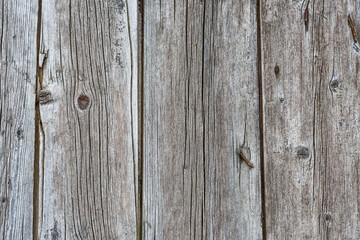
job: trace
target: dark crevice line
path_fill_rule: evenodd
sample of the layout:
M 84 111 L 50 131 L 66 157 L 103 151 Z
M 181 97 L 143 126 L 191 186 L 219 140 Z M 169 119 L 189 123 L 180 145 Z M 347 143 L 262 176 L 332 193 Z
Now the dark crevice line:
M 264 147 L 264 136 L 263 103 L 263 91 L 262 68 L 262 59 L 261 48 L 262 50 L 261 41 L 261 0 L 257 0 L 256 6 L 257 28 L 257 57 L 258 77 L 258 81 L 259 103 L 259 123 L 260 145 L 260 158 L 261 180 L 261 198 L 262 220 L 262 230 L 263 240 L 267 240 L 266 217 L 266 203 L 265 174 L 265 170 Z
M 41 188 L 39 188 L 39 206 L 41 206 L 41 212 L 38 213 L 40 214 L 38 217 L 40 222 L 40 226 L 42 226 L 43 222 L 44 191 L 44 185 L 45 157 L 45 134 L 41 118 L 40 110 L 40 106 L 38 104 L 39 108 L 39 128 L 42 138 L 42 148 L 41 157 L 39 152 L 39 163 L 40 161 L 40 157 L 42 162 L 41 169 L 42 176 L 41 179 Z M 44 57 L 42 64 L 39 63 L 37 66 L 39 69 L 39 83 L 40 89 L 38 90 L 43 90 L 43 69 L 46 63 L 47 55 L 45 52 L 44 45 L 41 41 L 40 43 L 39 50 L 37 54 L 45 54 Z M 41 33 L 40 38 L 40 42 L 43 38 L 43 30 L 41 26 L 40 25 L 40 31 Z M 41 193 L 41 204 L 40 201 L 40 191 Z M 39 101 L 36 102 L 39 103 Z M 40 176 L 40 171 L 39 174 Z
M 41 124 L 40 110 L 39 101 L 39 92 L 42 87 L 42 76 L 41 69 L 39 65 L 40 44 L 41 38 L 42 4 L 42 0 L 38 0 L 38 16 L 37 25 L 36 48 L 36 82 L 35 91 L 36 95 L 35 104 L 35 136 L 34 143 L 35 141 L 34 150 L 34 162 L 33 197 L 33 239 L 38 239 L 39 221 L 39 205 L 40 187 L 39 189 L 40 181 L 40 130 L 43 134 L 43 130 Z
M 202 202 L 201 221 L 201 239 L 205 238 L 204 237 L 204 207 L 206 204 L 206 151 L 205 147 L 206 143 L 206 131 L 205 116 L 204 91 L 204 87 L 205 55 L 205 44 L 206 14 L 206 0 L 204 0 L 203 5 L 203 10 L 202 39 L 202 66 L 201 73 L 202 71 L 201 77 L 202 75 L 201 84 L 201 90 L 202 112 L 202 125 L 203 137 L 202 141 L 203 147 L 202 145 L 203 163 L 202 161 L 203 167 L 203 198 Z
M 186 5 L 185 10 L 186 8 L 185 17 L 185 53 L 186 51 L 185 61 L 186 67 L 185 65 L 186 70 L 185 72 L 186 78 L 188 81 L 183 83 L 185 84 L 184 89 L 185 90 L 184 97 L 184 106 L 188 106 L 189 83 L 188 70 L 189 66 L 188 61 L 188 30 L 187 32 L 188 26 L 188 0 L 186 0 Z M 188 110 L 189 109 L 185 108 L 184 121 L 184 158 L 183 169 L 187 169 L 186 161 L 187 147 L 187 137 L 188 139 L 187 132 L 188 132 L 187 128 L 188 124 L 187 125 L 188 114 Z M 184 180 L 185 182 L 184 170 L 183 173 L 183 194 L 185 190 Z
M 138 208 L 137 231 L 137 239 L 141 240 L 143 235 L 143 231 L 142 227 L 143 221 L 143 117 L 144 89 L 143 84 L 144 74 L 143 70 L 144 64 L 144 56 L 143 58 L 144 52 L 144 1 L 138 0 L 138 97 L 138 157 Z
M 3 30 L 4 32 L 4 22 L 5 8 L 4 6 L 5 0 L 2 1 L 1 19 L 1 28 L 0 45 L 0 59 L 2 59 L 3 45 L 3 41 L 4 35 Z M 1 131 L 2 121 L 2 107 L 3 103 L 2 96 L 2 86 L 1 82 L 2 78 L 1 79 L 2 75 L 0 75 L 0 129 Z M 3 64 L 1 64 L 0 70 L 2 73 Z M 5 232 L 4 233 L 5 235 Z
M 317 147 L 316 140 L 316 130 L 315 126 L 316 116 L 316 109 L 315 111 L 316 105 L 316 95 L 315 74 L 315 68 L 316 60 L 317 59 L 313 58 L 311 70 L 312 83 L 313 103 L 313 130 L 312 128 L 313 134 L 313 138 L 312 136 L 313 142 L 313 158 L 314 156 L 313 164 L 313 168 L 312 172 L 313 176 L 313 204 L 315 201 L 315 183 L 316 163 L 317 155 L 315 150 Z M 312 56 L 315 56 L 316 49 L 316 45 L 314 36 L 316 35 L 316 28 L 312 26 L 312 43 L 311 41 L 312 47 Z M 312 21 L 313 23 L 317 22 L 315 20 L 315 16 L 313 13 Z M 313 1 L 313 5 L 312 7 L 314 13 L 315 11 L 315 4 Z M 319 16 L 319 21 L 321 17 L 322 16 Z M 320 226 L 319 224 L 319 228 L 320 230 Z
M 4 16 L 5 10 L 4 3 L 5 5 L 5 0 L 2 1 L 1 19 L 1 28 L 0 45 L 0 59 L 2 59 L 2 48 L 3 44 L 4 30 Z M 0 116 L 0 121 L 1 119 L 1 114 Z M 1 120 L 0 122 L 0 127 L 1 125 Z

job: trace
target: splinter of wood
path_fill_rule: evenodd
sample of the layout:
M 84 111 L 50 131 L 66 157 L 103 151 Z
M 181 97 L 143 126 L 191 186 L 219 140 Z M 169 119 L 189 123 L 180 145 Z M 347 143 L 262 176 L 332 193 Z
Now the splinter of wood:
M 240 157 L 244 160 L 242 161 L 245 161 L 247 165 L 251 168 L 255 167 L 250 163 L 250 162 L 243 154 L 242 152 L 239 152 Z
M 306 29 L 308 29 L 309 19 L 309 13 L 308 6 L 307 6 L 304 13 L 304 21 Z
M 353 47 L 357 53 L 358 52 L 360 51 L 360 48 L 358 47 L 356 42 L 354 42 Z
M 348 18 L 348 22 L 351 28 L 354 40 L 355 43 L 357 43 L 357 38 L 354 26 L 350 15 L 349 13 Z

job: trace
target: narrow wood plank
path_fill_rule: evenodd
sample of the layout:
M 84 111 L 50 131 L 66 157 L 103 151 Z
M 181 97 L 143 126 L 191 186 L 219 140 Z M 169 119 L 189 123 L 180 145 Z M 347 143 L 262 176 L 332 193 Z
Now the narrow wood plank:
M 40 104 L 43 132 L 42 139 L 44 143 L 42 150 L 43 155 L 41 209 L 39 220 L 39 239 L 136 239 L 137 197 L 137 121 L 137 1 L 102 1 L 98 0 L 76 1 L 51 1 L 42 2 L 42 37 L 40 51 L 41 60 L 40 64 L 43 72 L 42 85 L 43 100 Z
M 360 233 L 359 208 L 360 204 L 359 159 L 359 131 L 360 127 L 359 116 L 359 87 L 358 83 L 359 65 L 359 55 L 353 48 L 354 41 L 348 22 L 348 14 L 352 15 L 356 29 L 360 31 L 360 22 L 359 1 L 261 1 L 262 38 L 264 110 L 265 127 L 264 136 L 265 162 L 267 239 L 358 239 Z
M 0 1 L 0 105 L 0 239 L 32 239 L 33 213 L 33 188 L 34 150 L 35 98 L 36 52 L 37 1 L 25 0 Z
M 256 7 L 254 1 L 171 1 L 149 0 L 145 2 L 144 37 L 144 133 L 143 218 L 143 239 L 262 239 L 261 216 L 260 165 L 258 104 Z M 251 169 L 238 155 L 241 150 L 255 167 Z

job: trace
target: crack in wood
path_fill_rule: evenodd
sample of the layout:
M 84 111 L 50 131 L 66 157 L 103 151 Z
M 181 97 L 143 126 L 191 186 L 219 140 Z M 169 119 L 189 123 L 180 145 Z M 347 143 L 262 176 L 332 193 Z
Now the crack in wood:
M 263 240 L 267 239 L 266 213 L 266 196 L 265 183 L 265 167 L 264 150 L 265 152 L 264 145 L 264 123 L 263 114 L 264 116 L 263 109 L 263 90 L 262 67 L 262 44 L 261 36 L 262 38 L 261 32 L 262 28 L 261 23 L 261 0 L 257 0 L 256 7 L 256 12 L 257 34 L 257 58 L 258 78 L 259 100 L 259 114 L 260 148 L 260 158 L 261 180 L 261 200 L 262 222 L 262 236 Z
M 39 225 L 40 191 L 40 158 L 43 162 L 42 164 L 43 172 L 44 168 L 45 147 L 44 149 L 45 141 L 45 136 L 43 127 L 41 119 L 40 108 L 39 102 L 41 98 L 40 93 L 43 88 L 43 71 L 42 66 L 46 58 L 46 54 L 42 60 L 42 64 L 40 67 L 40 57 L 42 22 L 42 0 L 38 0 L 38 11 L 37 34 L 37 41 L 36 52 L 37 56 L 36 63 L 36 86 L 35 93 L 36 91 L 35 112 L 35 138 L 34 161 L 34 176 L 33 199 L 33 239 L 37 239 L 39 231 Z M 42 136 L 42 153 L 40 153 L 40 140 L 41 138 L 40 133 Z M 42 188 L 43 190 L 44 181 L 42 176 Z
M 144 52 L 144 1 L 138 0 L 138 62 L 138 97 L 138 158 L 138 180 L 137 184 L 138 190 L 138 205 L 137 231 L 137 240 L 141 240 L 143 236 L 143 224 L 147 223 L 143 220 L 143 118 L 144 112 L 143 114 L 144 91 L 143 80 Z

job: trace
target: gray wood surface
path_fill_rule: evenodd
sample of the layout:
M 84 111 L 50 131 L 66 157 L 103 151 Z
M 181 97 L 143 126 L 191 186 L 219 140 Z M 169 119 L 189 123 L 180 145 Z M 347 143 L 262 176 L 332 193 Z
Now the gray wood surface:
M 143 162 L 143 239 L 261 239 L 261 200 L 258 102 L 256 6 L 254 1 L 154 1 L 146 0 L 144 7 L 144 124 L 143 135 L 144 139 Z M 251 169 L 239 156 L 241 150 L 255 167 Z
M 360 128 L 359 113 L 359 54 L 353 48 L 354 41 L 348 21 L 348 14 L 351 14 L 356 29 L 360 31 L 360 22 L 359 1 L 282 1 L 261 1 L 261 23 L 264 117 L 265 122 L 264 131 L 267 239 L 359 239 L 360 233 L 359 211 L 360 201 L 359 168 L 359 132 Z
M 34 134 L 36 64 L 36 47 L 37 1 L 25 0 L 0 1 L 0 239 L 32 239 L 33 214 L 34 152 L 35 147 Z
M 38 235 L 40 239 L 136 239 L 137 233 L 137 159 L 138 152 L 137 107 L 137 2 L 133 1 L 42 1 L 42 10 L 40 54 L 42 74 L 41 85 L 44 101 L 40 102 L 41 120 L 44 133 L 41 137 L 41 155 L 43 156 L 41 169 L 40 205 Z
M 354 33 L 360 30 L 360 1 L 262 0 L 255 1 L 221 0 L 177 1 L 147 0 L 143 1 L 115 0 L 55 1 L 4 0 L 0 2 L 0 239 L 273 239 L 360 239 L 360 92 L 359 88 L 360 48 L 358 43 L 354 44 Z M 353 25 L 353 32 L 349 23 L 349 14 Z

